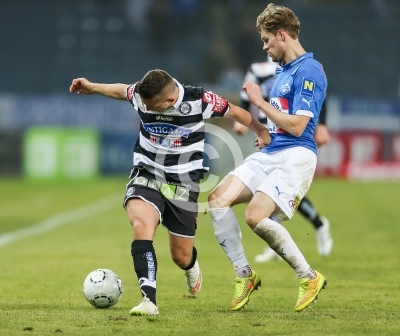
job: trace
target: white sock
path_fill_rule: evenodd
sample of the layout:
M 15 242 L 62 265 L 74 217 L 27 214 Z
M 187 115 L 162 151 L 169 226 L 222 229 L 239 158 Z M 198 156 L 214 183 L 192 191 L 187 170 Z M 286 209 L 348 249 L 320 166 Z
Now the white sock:
M 241 237 L 242 237 L 240 227 L 235 215 L 231 207 L 226 207 L 224 208 L 218 208 L 210 209 L 210 213 L 212 218 L 215 234 L 220 245 L 231 262 L 238 277 L 242 278 L 247 277 L 252 275 L 251 269 L 244 253 L 244 249 L 242 244 Z
M 315 278 L 315 273 L 305 259 L 305 258 L 295 243 L 287 230 L 280 224 L 268 218 L 265 218 L 257 224 L 252 230 L 261 238 L 268 243 L 271 248 L 283 258 L 294 270 L 299 278 L 308 278 L 312 279 Z

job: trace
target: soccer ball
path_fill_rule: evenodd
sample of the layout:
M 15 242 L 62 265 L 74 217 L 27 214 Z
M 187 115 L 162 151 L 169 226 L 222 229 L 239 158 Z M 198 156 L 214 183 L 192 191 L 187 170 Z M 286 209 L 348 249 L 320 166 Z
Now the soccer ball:
M 108 308 L 115 305 L 119 301 L 121 297 L 123 292 L 123 288 L 121 279 L 112 271 L 108 269 L 98 269 L 91 272 L 86 278 L 83 284 L 83 292 L 85 297 L 90 304 L 96 308 Z

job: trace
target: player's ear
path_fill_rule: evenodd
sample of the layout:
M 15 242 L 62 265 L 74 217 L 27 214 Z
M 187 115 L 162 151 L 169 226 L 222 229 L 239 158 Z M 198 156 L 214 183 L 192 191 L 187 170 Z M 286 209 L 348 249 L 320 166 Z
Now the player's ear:
M 171 95 L 167 97 L 167 101 L 170 103 L 174 102 L 175 101 L 175 97 L 174 99 L 173 95 Z
M 277 37 L 284 42 L 286 37 L 286 33 L 283 29 L 279 29 L 277 33 Z

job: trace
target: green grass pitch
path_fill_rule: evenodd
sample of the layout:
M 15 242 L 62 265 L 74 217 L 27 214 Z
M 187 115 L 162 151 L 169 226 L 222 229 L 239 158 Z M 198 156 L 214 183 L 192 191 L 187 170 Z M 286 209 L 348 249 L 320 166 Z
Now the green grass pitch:
M 242 224 L 243 239 L 248 259 L 262 278 L 262 287 L 253 293 L 248 304 L 242 311 L 229 312 L 229 303 L 232 297 L 235 274 L 214 236 L 209 214 L 200 213 L 196 243 L 203 275 L 203 287 L 196 299 L 191 298 L 187 292 L 183 272 L 171 262 L 165 227 L 158 228 L 154 242 L 158 260 L 157 295 L 160 316 L 153 318 L 128 316 L 130 308 L 139 302 L 140 296 L 130 254 L 131 228 L 121 204 L 127 179 L 118 177 L 86 182 L 34 183 L 21 180 L 0 180 L 0 335 L 228 335 L 400 335 L 400 250 L 399 246 L 400 228 L 400 183 L 351 183 L 343 180 L 315 179 L 308 195 L 318 210 L 330 219 L 334 242 L 332 254 L 325 258 L 318 255 L 314 232 L 310 224 L 297 213 L 291 221 L 284 223 L 311 265 L 325 275 L 329 282 L 328 288 L 322 291 L 316 304 L 301 313 L 295 313 L 293 309 L 297 297 L 298 281 L 293 270 L 284 262 L 257 264 L 252 261 L 265 245 L 243 222 L 244 205 L 234 208 Z M 110 309 L 96 310 L 83 298 L 82 285 L 87 274 L 97 268 L 110 268 L 122 278 L 124 293 L 119 303 Z M 88 205 L 110 196 L 107 207 L 97 204 L 93 211 Z M 40 225 L 40 231 L 20 231 Z M 25 232 L 26 236 L 17 233 Z

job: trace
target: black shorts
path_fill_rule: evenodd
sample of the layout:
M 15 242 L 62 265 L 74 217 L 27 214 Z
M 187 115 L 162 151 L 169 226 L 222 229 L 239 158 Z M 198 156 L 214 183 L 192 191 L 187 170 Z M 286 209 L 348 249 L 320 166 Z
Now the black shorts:
M 197 226 L 197 218 L 198 208 L 197 201 L 199 193 L 199 186 L 192 182 L 188 184 L 169 182 L 162 183 L 154 179 L 141 170 L 127 185 L 124 201 L 124 209 L 129 199 L 136 198 L 140 198 L 144 201 L 154 206 L 159 213 L 161 222 L 169 231 L 172 234 L 185 237 L 194 237 Z

